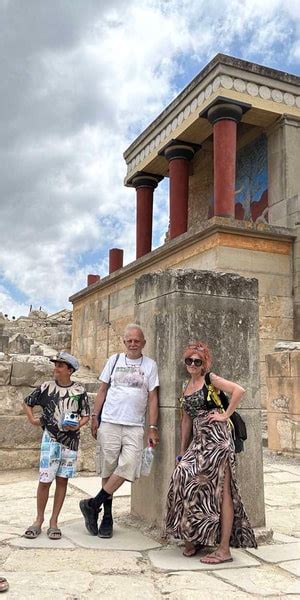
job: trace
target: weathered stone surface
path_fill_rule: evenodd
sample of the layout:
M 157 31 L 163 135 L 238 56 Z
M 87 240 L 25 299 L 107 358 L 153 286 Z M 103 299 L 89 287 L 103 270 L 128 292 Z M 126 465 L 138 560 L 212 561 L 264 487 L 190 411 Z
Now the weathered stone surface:
M 229 583 L 237 586 L 249 594 L 257 594 L 257 591 L 263 597 L 280 594 L 280 597 L 285 597 L 290 594 L 298 594 L 300 591 L 300 582 L 295 586 L 296 583 L 293 577 L 282 571 L 277 570 L 275 567 L 269 567 L 265 566 L 251 569 L 239 569 L 241 570 L 232 569 L 226 570 L 221 576 Z
M 40 451 L 38 448 L 34 449 L 30 448 L 17 449 L 13 449 L 0 449 L 0 470 L 5 471 L 24 469 L 36 468 L 39 463 L 39 457 Z
M 37 572 L 42 571 L 47 572 L 56 571 L 59 564 L 59 570 L 67 571 L 68 569 L 73 570 L 76 563 L 76 570 L 103 574 L 116 573 L 140 573 L 142 566 L 137 563 L 141 556 L 138 552 L 106 551 L 87 549 L 82 553 L 82 549 L 78 548 L 71 550 L 57 548 L 56 553 L 51 553 L 46 549 L 40 549 L 36 556 L 33 565 L 31 553 L 25 553 L 21 550 L 17 549 L 5 562 L 5 570 L 10 571 L 28 571 Z
M 58 570 L 54 573 L 46 573 L 42 570 L 37 573 L 27 572 L 15 572 L 7 574 L 10 585 L 8 596 L 14 600 L 24 600 L 26 596 L 32 600 L 52 600 L 57 597 L 61 600 L 68 600 L 71 598 L 83 598 L 82 594 L 86 593 L 90 590 L 93 580 L 93 576 L 89 573 L 77 571 L 74 568 L 70 577 L 70 571 L 64 571 Z M 27 594 L 30 589 L 30 595 Z
M 24 415 L 23 402 L 24 398 L 31 392 L 33 388 L 22 386 L 17 387 L 9 385 L 0 386 L 0 415 Z
M 218 600 L 242 600 L 245 598 L 249 598 L 248 594 L 244 594 L 241 590 L 234 587 L 216 577 L 212 577 L 208 574 L 201 571 L 201 573 L 196 573 L 191 570 L 183 573 L 171 573 L 165 578 L 160 577 L 158 583 L 158 587 L 163 597 L 170 598 L 173 600 Z M 236 570 L 239 574 L 240 569 Z M 222 577 L 223 579 L 223 570 Z
M 182 351 L 190 339 L 206 340 L 212 350 L 214 371 L 231 380 L 238 380 L 247 390 L 247 395 L 242 402 L 241 414 L 246 418 L 248 430 L 247 450 L 238 459 L 242 495 L 248 503 L 247 510 L 253 526 L 264 527 L 264 517 L 260 415 L 258 390 L 259 384 L 258 345 L 258 310 L 257 281 L 230 274 L 175 270 L 145 275 L 136 281 L 136 307 L 135 320 L 141 323 L 147 340 L 147 353 L 156 358 L 159 367 L 161 388 L 160 393 L 161 415 L 160 420 L 161 442 L 157 451 L 157 460 L 150 476 L 133 487 L 132 496 L 132 510 L 152 524 L 162 522 L 165 506 L 166 491 L 179 444 L 179 411 L 175 412 L 186 371 L 182 363 Z
M 292 560 L 300 559 L 300 541 L 299 543 L 283 544 L 261 546 L 256 549 L 250 548 L 247 551 L 254 556 L 259 558 L 266 562 L 271 563 L 278 563 L 286 560 L 287 556 Z
M 18 333 L 16 333 L 9 339 L 8 350 L 9 354 L 18 353 L 25 354 L 30 353 L 30 346 L 32 345 L 33 341 L 32 339 L 28 338 L 28 337 Z
M 122 575 L 102 576 L 98 575 L 94 577 L 92 587 L 92 592 L 95 598 L 99 598 L 101 596 L 103 598 L 115 600 L 123 600 L 126 598 L 132 600 L 152 600 L 157 597 L 156 590 L 154 584 L 151 580 L 143 578 L 143 579 L 139 576 L 129 576 Z
M 7 361 L 1 361 L 0 364 L 0 385 L 8 385 L 10 382 L 12 367 L 12 363 Z
M 80 443 L 78 457 L 78 470 L 83 470 L 91 472 L 95 472 L 95 462 L 96 442 L 91 433 L 90 425 L 89 423 L 81 429 L 80 436 Z
M 20 386 L 28 386 L 35 387 L 39 385 L 47 379 L 52 379 L 53 375 L 53 365 L 46 357 L 40 356 L 34 356 L 14 355 L 13 360 L 11 378 L 11 385 Z
M 268 378 L 277 377 L 290 377 L 290 352 L 286 351 L 287 352 L 276 352 L 269 354 L 265 357 L 267 369 L 267 374 Z
M 40 427 L 36 427 L 30 424 L 25 416 L 1 416 L 0 421 L 1 422 L 0 429 L 0 447 L 3 449 L 9 449 L 29 447 L 33 449 L 39 445 L 42 435 L 42 430 Z

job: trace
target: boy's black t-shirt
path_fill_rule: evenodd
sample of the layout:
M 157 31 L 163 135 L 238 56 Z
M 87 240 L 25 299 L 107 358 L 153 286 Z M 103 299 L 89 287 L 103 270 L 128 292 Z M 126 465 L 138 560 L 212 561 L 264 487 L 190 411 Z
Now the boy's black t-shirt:
M 41 426 L 48 431 L 51 437 L 66 447 L 74 450 L 78 450 L 80 435 L 80 431 L 63 430 L 62 423 L 66 411 L 71 411 L 78 414 L 79 417 L 90 416 L 90 408 L 87 394 L 83 386 L 77 382 L 73 382 L 68 386 L 61 386 L 55 381 L 47 381 L 37 388 L 23 400 L 30 407 L 41 406 L 43 410 L 41 418 Z

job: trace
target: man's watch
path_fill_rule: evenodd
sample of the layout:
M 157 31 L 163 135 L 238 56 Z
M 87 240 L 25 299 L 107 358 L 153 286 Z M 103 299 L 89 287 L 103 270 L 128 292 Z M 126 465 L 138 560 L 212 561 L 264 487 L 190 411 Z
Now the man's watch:
M 148 427 L 149 429 L 153 429 L 158 430 L 158 427 L 155 425 L 149 425 Z

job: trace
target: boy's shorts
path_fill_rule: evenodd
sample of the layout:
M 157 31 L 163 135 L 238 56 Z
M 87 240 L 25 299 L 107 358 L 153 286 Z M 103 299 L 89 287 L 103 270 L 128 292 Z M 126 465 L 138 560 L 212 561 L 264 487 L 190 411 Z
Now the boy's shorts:
M 57 476 L 65 478 L 70 478 L 76 475 L 77 452 L 66 447 L 50 437 L 49 433 L 45 429 L 43 436 L 41 446 L 39 476 L 39 481 L 46 483 L 52 482 Z

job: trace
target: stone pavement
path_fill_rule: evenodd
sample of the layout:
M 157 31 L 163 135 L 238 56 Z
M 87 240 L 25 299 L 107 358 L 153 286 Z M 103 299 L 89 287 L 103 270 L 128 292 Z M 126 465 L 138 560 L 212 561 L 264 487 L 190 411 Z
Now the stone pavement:
M 200 600 L 241 600 L 248 598 L 300 598 L 300 463 L 295 459 L 275 456 L 265 451 L 264 461 L 267 526 L 274 530 L 272 543 L 260 545 L 257 550 L 233 550 L 234 562 L 216 566 L 203 565 L 199 561 L 199 556 L 188 559 L 182 556 L 182 549 L 174 544 L 165 545 L 155 531 L 148 530 L 130 516 L 130 485 L 124 486 L 115 499 L 115 535 L 110 541 L 91 536 L 85 531 L 78 507 L 79 499 L 95 493 L 99 482 L 98 478 L 80 476 L 71 481 L 63 510 L 61 524 L 64 536 L 58 541 L 50 541 L 46 535 L 47 522 L 41 535 L 35 540 L 26 540 L 22 535 L 27 525 L 31 523 L 35 511 L 36 471 L 0 472 L 0 573 L 10 581 L 10 591 L 2 595 L 4 599 L 85 600 L 100 598 L 104 600 Z

